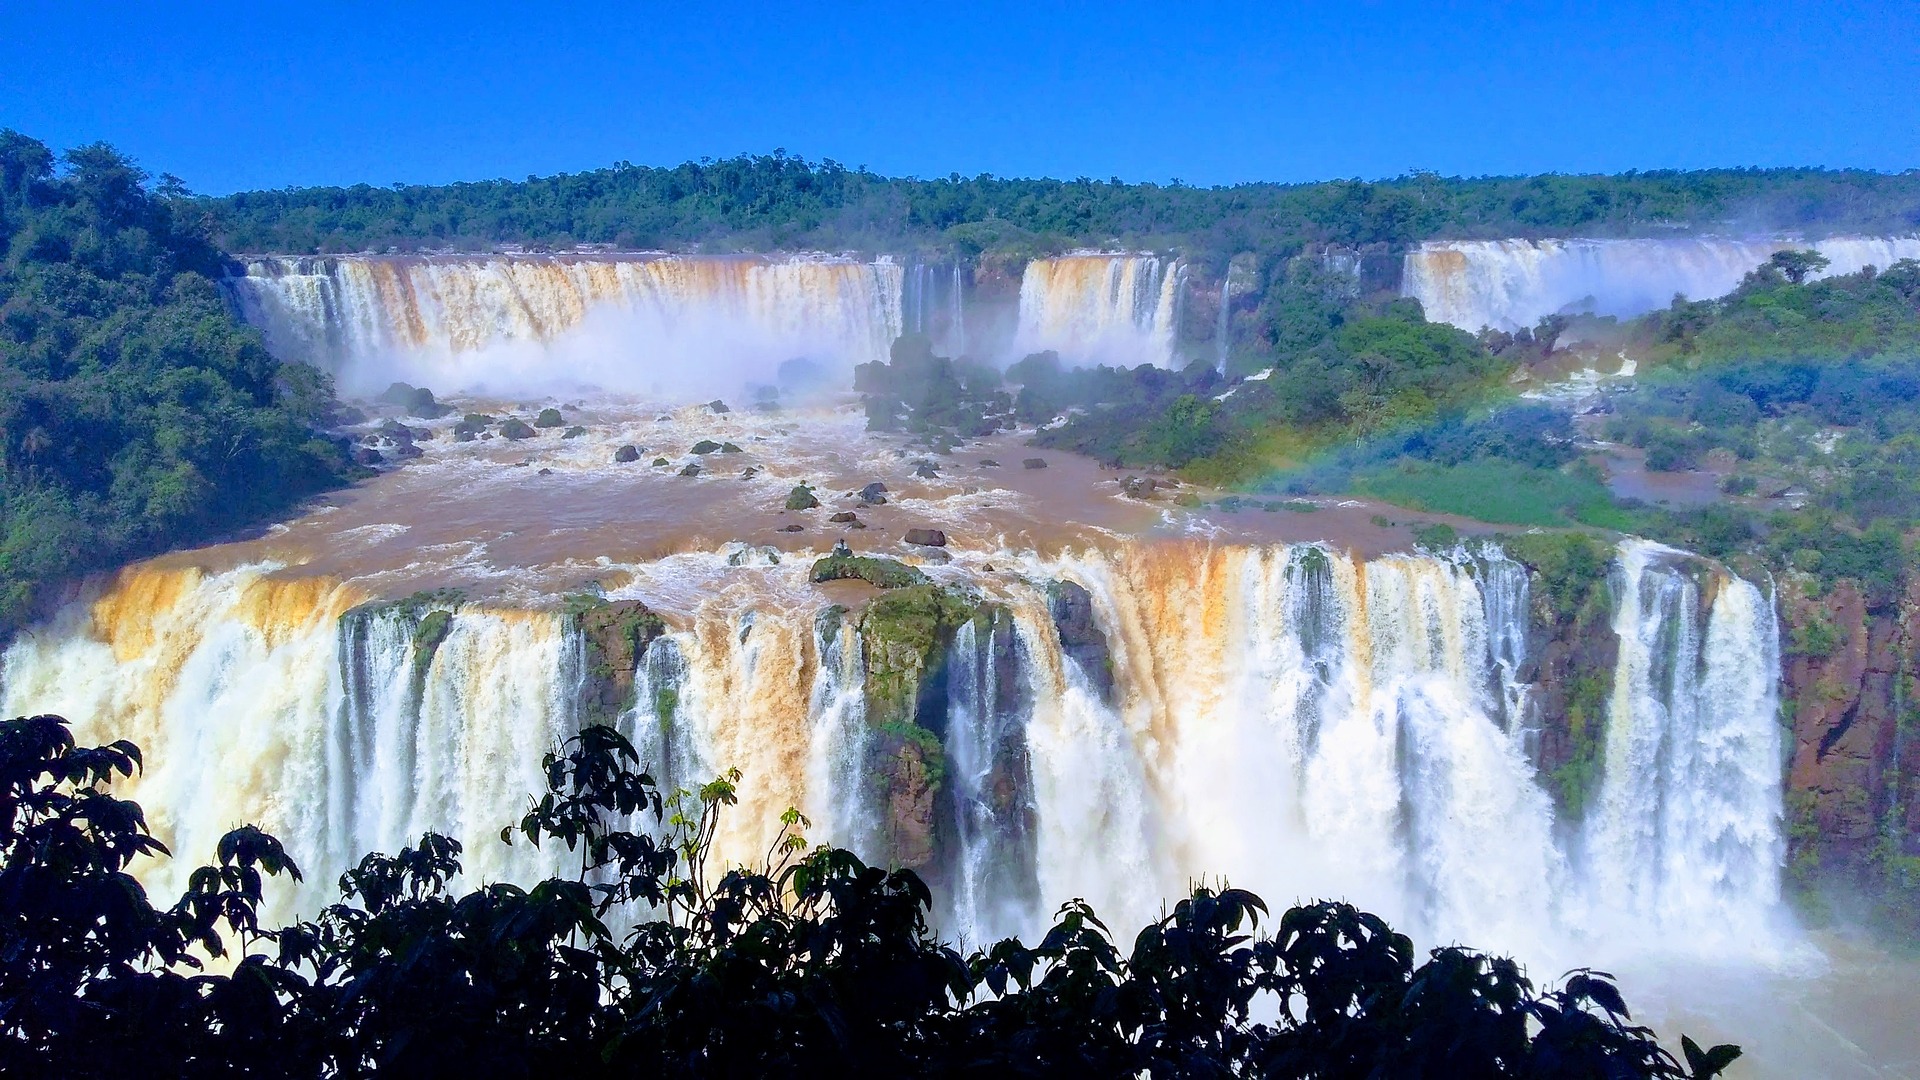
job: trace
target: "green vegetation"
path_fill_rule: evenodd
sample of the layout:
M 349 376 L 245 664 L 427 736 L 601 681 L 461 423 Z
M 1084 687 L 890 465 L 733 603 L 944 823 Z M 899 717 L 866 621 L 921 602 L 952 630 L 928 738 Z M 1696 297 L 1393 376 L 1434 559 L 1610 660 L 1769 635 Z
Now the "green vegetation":
M 275 362 L 258 337 L 231 316 L 214 282 L 223 272 L 222 256 L 204 236 L 202 215 L 171 179 L 149 191 L 145 172 L 102 143 L 68 151 L 60 172 L 48 147 L 10 130 L 0 130 L 0 639 L 11 634 L 63 580 L 172 546 L 200 542 L 280 512 L 308 495 L 342 483 L 352 472 L 344 446 L 315 434 L 334 405 L 329 380 L 311 366 Z
M 297 253 L 462 247 L 509 243 L 560 248 L 593 242 L 627 248 L 891 250 L 903 244 L 972 256 L 984 251 L 1020 255 L 1107 242 L 1183 251 L 1221 263 L 1240 250 L 1294 253 L 1316 244 L 1398 245 L 1438 236 L 1481 237 L 1642 234 L 1689 225 L 1706 229 L 1735 218 L 1767 228 L 1871 232 L 1909 231 L 1920 214 L 1920 178 L 1907 174 L 1799 169 L 1636 172 L 1620 175 L 1448 178 L 1421 172 L 1375 183 L 1347 180 L 1305 184 L 1247 184 L 1216 188 L 1081 179 L 889 178 L 829 161 L 813 163 L 780 152 L 661 168 L 629 165 L 551 177 L 421 186 L 314 188 L 244 193 L 201 202 L 230 250 Z
M 810 576 L 814 583 L 848 579 L 864 581 L 878 588 L 887 589 L 905 588 L 929 584 L 929 579 L 918 569 L 888 558 L 835 553 L 817 560 L 813 565 Z
M 1010 938 L 963 954 L 929 929 L 930 889 L 912 871 L 868 867 L 848 851 L 810 846 L 792 809 L 760 864 L 731 870 L 711 863 L 721 811 L 736 804 L 737 770 L 695 790 L 662 794 L 615 728 L 590 724 L 544 759 L 547 789 L 500 839 L 540 847 L 573 872 L 523 887 L 497 882 L 459 893 L 462 844 L 432 832 L 394 855 L 370 854 L 339 877 L 341 898 L 310 921 L 272 930 L 259 922 L 269 878 L 302 876 L 278 840 L 249 825 L 228 833 L 176 905 L 158 908 L 127 873 L 137 858 L 169 854 L 148 832 L 141 807 L 110 792 L 143 763 L 132 743 L 79 748 L 62 718 L 45 716 L 0 722 L 0 984 L 0 1067 L 10 1075 L 362 1077 L 407 1076 L 1013 1076 L 1298 1077 L 1397 1076 L 1711 1078 L 1740 1056 L 1739 1047 L 1682 1044 L 1683 1064 L 1635 1023 L 1612 977 L 1579 969 L 1557 989 L 1537 990 L 1515 962 L 1448 945 L 1419 962 L 1412 942 L 1377 917 L 1336 901 L 1297 906 L 1269 921 L 1265 902 L 1245 890 L 1199 888 L 1121 946 L 1084 901 L 1069 901 L 1038 946 Z M 197 956 L 236 957 L 230 972 L 205 973 Z M 614 914 L 636 918 L 625 934 L 607 925 Z
M 931 583 L 894 588 L 868 605 L 860 614 L 859 627 L 867 659 L 866 692 L 869 722 L 876 726 L 915 721 L 918 701 L 928 675 L 944 661 L 944 648 L 957 628 L 974 615 L 976 604 L 958 592 Z

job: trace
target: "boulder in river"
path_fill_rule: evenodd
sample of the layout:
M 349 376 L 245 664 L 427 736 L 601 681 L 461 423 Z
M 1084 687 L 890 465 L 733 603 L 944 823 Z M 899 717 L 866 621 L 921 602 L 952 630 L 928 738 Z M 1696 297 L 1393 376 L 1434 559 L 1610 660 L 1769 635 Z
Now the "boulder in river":
M 561 427 L 565 424 L 559 410 L 554 408 L 545 408 L 540 411 L 534 422 L 535 428 L 548 428 Z
M 930 547 L 945 547 L 947 543 L 947 538 L 943 531 L 938 529 L 918 528 L 913 528 L 906 531 L 904 538 L 905 542 L 912 545 Z
M 588 430 L 582 426 L 575 425 L 566 429 L 562 436 L 563 439 L 570 439 L 585 436 Z
M 887 502 L 886 494 L 888 490 L 883 483 L 875 482 L 867 485 L 860 490 L 859 497 L 862 502 L 868 505 L 881 505 Z
M 858 521 L 857 515 L 851 511 L 841 511 L 830 516 L 829 521 L 835 523 L 848 523 Z
M 730 408 L 725 404 L 723 400 L 717 399 L 706 404 L 707 406 L 714 414 L 726 414 L 731 412 Z
M 534 429 L 523 421 L 517 418 L 508 418 L 499 425 L 499 433 L 502 437 L 512 440 L 522 440 L 534 437 L 536 433 Z
M 934 465 L 930 462 L 923 461 L 916 464 L 913 473 L 914 477 L 925 479 L 937 479 L 939 475 Z
M 618 463 L 629 463 L 637 461 L 640 456 L 638 448 L 629 444 L 619 448 L 614 455 L 614 460 Z
M 689 463 L 680 470 L 679 475 L 686 477 L 696 477 L 701 474 L 702 470 L 700 465 L 696 463 Z
M 803 483 L 792 488 L 784 504 L 787 510 L 806 510 L 816 508 L 820 505 L 810 486 Z
M 692 453 L 698 455 L 704 455 L 720 451 L 722 447 L 720 443 L 707 439 L 702 439 L 694 444 L 691 448 Z
M 1036 469 L 1044 469 L 1048 467 L 1047 459 L 1036 457 L 1023 459 L 1023 468 L 1031 470 Z

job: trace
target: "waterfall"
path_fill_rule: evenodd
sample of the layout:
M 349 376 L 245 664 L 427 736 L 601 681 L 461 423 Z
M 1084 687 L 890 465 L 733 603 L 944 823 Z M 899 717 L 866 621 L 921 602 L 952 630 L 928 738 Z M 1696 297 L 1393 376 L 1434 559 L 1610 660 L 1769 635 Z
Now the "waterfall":
M 778 363 L 800 353 L 842 367 L 885 357 L 903 326 L 903 269 L 886 259 L 871 263 L 821 256 L 745 257 L 487 255 L 483 256 L 258 258 L 225 284 L 241 316 L 261 329 L 275 355 L 317 363 L 355 390 L 378 391 L 395 379 L 452 389 L 528 390 L 566 384 L 642 393 L 661 388 L 736 389 L 717 380 L 770 375 Z
M 1221 279 L 1216 330 L 1216 366 L 1223 374 L 1227 370 L 1230 348 L 1231 310 L 1230 312 L 1232 270 L 1230 266 Z
M 1629 317 L 1666 306 L 1677 293 L 1695 301 L 1729 293 L 1745 274 L 1784 248 L 1812 246 L 1831 261 L 1825 275 L 1854 273 L 1868 265 L 1884 268 L 1903 258 L 1920 258 L 1920 237 L 1832 238 L 1810 243 L 1781 239 L 1686 238 L 1619 240 L 1574 239 L 1425 242 L 1405 255 L 1403 294 L 1420 300 L 1428 319 L 1475 331 L 1487 326 L 1508 330 L 1532 326 L 1542 317 L 1565 310 L 1589 310 L 1596 314 Z
M 1144 255 L 1079 254 L 1028 262 L 1022 278 L 1015 352 L 1026 353 L 1054 349 L 1070 362 L 1170 366 L 1173 361 L 1179 287 L 1183 266 L 1179 261 Z
M 835 606 L 820 613 L 815 619 L 815 634 L 820 661 L 810 697 L 812 729 L 807 767 L 810 818 L 819 837 L 856 851 L 878 851 L 883 833 L 882 811 L 867 772 L 874 739 L 866 719 L 864 654 L 856 627 L 845 618 L 845 610 Z
M 964 289 L 963 285 L 965 272 L 962 265 L 956 261 L 952 267 L 950 331 L 949 349 L 954 357 L 966 355 L 967 342 Z
M 1777 911 L 1782 842 L 1775 619 L 1759 589 L 1704 560 L 1634 540 L 1618 549 L 1613 627 L 1620 641 L 1598 791 L 1583 821 L 1557 822 L 1531 746 L 1528 572 L 1494 548 L 1361 559 L 1324 545 L 1252 546 L 1120 540 L 1052 556 L 1003 552 L 946 652 L 933 866 L 942 926 L 975 942 L 1036 930 L 1060 902 L 1084 896 L 1115 926 L 1139 925 L 1196 878 L 1251 888 L 1277 906 L 1315 897 L 1349 897 L 1423 940 L 1462 940 L 1548 962 L 1710 943 L 1744 954 L 1762 950 Z M 261 563 L 219 571 L 136 566 L 13 642 L 0 662 L 0 703 L 12 714 L 61 711 L 84 742 L 130 737 L 146 749 L 149 769 L 126 786 L 179 859 L 143 874 L 159 896 L 174 892 L 227 828 L 251 820 L 276 833 L 311 875 L 302 890 L 275 890 L 274 913 L 309 911 L 327 895 L 330 876 L 366 850 L 392 851 L 432 828 L 464 842 L 468 881 L 529 880 L 557 862 L 496 838 L 543 785 L 539 759 L 578 727 L 589 679 L 578 621 L 556 612 L 371 602 L 360 588 Z M 632 707 L 618 720 L 664 788 L 694 785 L 731 766 L 744 775 L 717 842 L 722 862 L 758 862 L 789 805 L 812 817 L 811 838 L 879 852 L 891 812 L 876 788 L 857 621 L 805 583 L 804 559 L 696 591 L 635 660 Z
M 1032 704 L 1020 678 L 1028 662 L 1019 653 L 1013 623 L 997 611 L 982 633 L 978 619 L 962 624 L 950 649 L 947 732 L 944 744 L 950 778 L 956 835 L 948 925 L 963 941 L 980 946 L 1028 930 L 1040 917 L 1034 861 L 1026 731 Z
M 1778 873 L 1784 851 L 1780 818 L 1780 732 L 1776 719 L 1780 644 L 1772 608 L 1754 585 L 1671 549 L 1631 540 L 1620 549 L 1614 628 L 1621 641 L 1604 751 L 1605 770 L 1596 813 L 1587 826 L 1587 852 L 1596 909 L 1690 934 L 1703 946 L 1740 943 L 1768 931 L 1779 894 Z M 1702 581 L 1713 590 L 1703 604 Z

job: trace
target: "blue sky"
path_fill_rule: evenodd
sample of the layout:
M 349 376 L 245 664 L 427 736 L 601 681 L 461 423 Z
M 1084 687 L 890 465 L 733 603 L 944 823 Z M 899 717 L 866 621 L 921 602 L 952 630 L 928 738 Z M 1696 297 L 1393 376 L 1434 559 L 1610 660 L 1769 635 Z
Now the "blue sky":
M 984 173 L 1213 183 L 1388 176 L 1419 167 L 1457 174 L 1799 164 L 1897 169 L 1920 166 L 1920 4 L 1640 2 L 1577 5 L 1040 3 L 734 4 L 271 3 L 200 5 L 42 3 L 0 2 L 0 121 L 61 147 L 103 138 L 205 193 L 296 184 L 487 179 L 783 149 L 894 174 Z

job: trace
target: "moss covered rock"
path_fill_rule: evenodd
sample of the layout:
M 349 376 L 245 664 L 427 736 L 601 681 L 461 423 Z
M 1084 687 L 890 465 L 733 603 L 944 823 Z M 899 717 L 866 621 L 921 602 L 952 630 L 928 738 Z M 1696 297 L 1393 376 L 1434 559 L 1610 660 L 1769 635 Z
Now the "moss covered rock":
M 811 571 L 811 580 L 816 583 L 838 580 L 862 580 L 882 589 L 906 588 L 930 584 L 927 576 L 917 569 L 891 559 L 837 553 L 815 561 Z
M 634 672 L 647 645 L 666 631 L 663 621 L 638 600 L 608 601 L 595 596 L 570 597 L 564 612 L 572 631 L 579 633 L 585 666 L 580 705 L 583 722 L 612 723 L 634 705 Z
M 794 487 L 790 492 L 785 502 L 785 509 L 796 511 L 817 508 L 820 504 L 813 491 L 809 485 L 802 483 Z
M 565 423 L 559 410 L 554 408 L 547 408 L 540 411 L 535 420 L 533 426 L 537 428 L 549 428 L 562 427 Z

